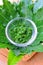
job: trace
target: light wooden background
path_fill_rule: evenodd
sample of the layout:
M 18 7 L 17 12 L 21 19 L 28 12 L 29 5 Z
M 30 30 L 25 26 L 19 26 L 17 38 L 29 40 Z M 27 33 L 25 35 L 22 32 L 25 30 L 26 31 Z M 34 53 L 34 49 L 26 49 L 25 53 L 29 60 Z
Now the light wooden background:
M 15 1 L 16 2 L 21 1 L 19 0 L 8 0 L 12 3 Z M 2 0 L 0 0 L 0 5 L 3 5 Z

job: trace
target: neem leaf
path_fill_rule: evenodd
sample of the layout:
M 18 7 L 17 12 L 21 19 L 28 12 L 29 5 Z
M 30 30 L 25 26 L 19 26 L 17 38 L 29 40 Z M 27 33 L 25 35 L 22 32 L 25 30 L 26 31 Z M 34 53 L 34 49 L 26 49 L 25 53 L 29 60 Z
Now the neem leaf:
M 8 9 L 6 7 L 8 7 L 5 4 L 0 6 L 0 49 L 2 47 L 3 48 L 4 45 L 5 45 L 5 47 L 11 48 L 12 49 L 12 47 L 11 46 L 14 46 L 10 44 L 9 46 L 9 43 L 5 35 L 5 28 L 6 28 L 7 23 L 12 19 L 12 16 L 11 13 L 10 14 Z M 14 4 L 12 4 L 7 1 L 6 2 L 9 3 L 11 6 L 10 9 L 13 9 L 13 7 L 15 7 L 16 5 L 15 3 Z M 14 14 L 14 16 L 16 17 L 15 15 L 17 15 L 17 13 Z M 13 10 L 14 12 L 16 9 Z M 7 46 L 8 43 L 8 46 Z M 7 4 L 9 6 L 9 5 Z M 4 0 L 5 1 L 5 0 Z M 14 4 L 15 4 L 15 5 Z M 13 14 L 13 13 L 12 14 Z M 2 44 L 2 45 L 1 44 Z M 6 45 L 5 44 L 6 44 Z M 13 48 L 14 48 L 14 47 Z
M 13 19 L 16 15 L 15 12 L 16 14 L 16 10 L 14 6 L 15 5 L 13 5 L 7 0 L 3 0 L 4 5 L 4 9 L 5 7 L 8 13 L 9 12 L 10 15 Z
M 24 17 L 32 19 L 33 14 L 32 11 L 33 5 L 32 0 L 21 0 L 19 4 L 17 6 L 17 12 L 19 13 L 20 17 Z
M 23 13 L 24 17 L 32 19 L 33 13 L 32 14 L 32 10 L 33 6 L 32 8 L 33 4 L 30 5 L 30 3 L 29 5 L 30 1 L 31 0 L 24 0 L 26 1 L 23 0 L 23 6 L 20 7 L 22 7 L 20 11 Z M 29 1 L 29 2 L 28 2 L 28 1 Z
M 4 15 L 4 14 L 0 8 L 0 43 L 4 43 L 6 40 L 6 44 L 8 42 L 5 35 L 5 28 L 8 21 Z
M 22 3 L 23 1 L 25 5 L 28 6 L 32 4 L 32 0 L 21 0 Z
M 0 43 L 0 48 L 4 48 L 8 47 L 8 44 Z
M 33 45 L 32 50 L 36 52 L 43 52 L 43 45 L 42 44 L 38 44 L 40 45 L 34 46 Z
M 8 22 L 15 16 L 16 18 L 17 12 L 15 15 L 15 10 L 17 9 L 14 8 L 16 4 L 15 5 L 11 4 L 8 0 L 3 0 L 4 5 L 1 5 L 0 8 L 0 43 L 4 44 L 2 43 L 6 44 L 4 43 L 9 43 L 5 35 L 5 28 Z M 10 9 L 11 13 L 9 11 Z M 8 6 L 7 7 L 7 5 L 8 5 Z M 13 14 L 13 12 L 14 12 L 14 13 Z
M 16 56 L 20 55 L 21 51 L 20 53 L 20 50 L 14 50 L 14 52 Z
M 8 58 L 8 65 L 15 65 L 20 61 L 23 56 L 23 55 L 16 56 L 13 51 L 9 51 Z
M 9 44 L 9 43 L 5 35 L 5 28 L 7 24 L 12 19 L 12 15 L 13 17 L 15 16 L 16 17 L 15 15 L 17 15 L 17 12 L 20 16 L 24 16 L 24 14 L 26 13 L 26 15 L 25 16 L 27 16 L 27 13 L 26 13 L 27 10 L 25 11 L 25 13 L 23 14 L 23 12 L 20 11 L 20 8 L 22 10 L 22 6 L 24 5 L 22 4 L 23 2 L 18 5 L 16 5 L 16 3 L 12 4 L 8 0 L 3 0 L 4 5 L 0 6 L 1 9 L 0 9 L 0 43 L 4 44 L 3 43 L 8 43 Z M 13 47 L 13 45 L 10 44 L 10 45 L 8 45 L 8 48 L 14 49 L 15 46 Z M 19 11 L 17 11 L 17 8 L 19 8 Z M 31 17 L 30 13 L 31 14 L 31 12 L 29 13 L 30 16 L 29 17 Z M 15 12 L 15 13 L 12 13 L 12 12 Z M 17 6 L 17 7 L 16 7 Z M 30 11 L 30 10 L 29 11 Z M 16 11 L 16 12 L 15 12 Z M 20 13 L 19 12 L 20 12 Z M 14 16 L 13 15 L 14 15 Z
M 37 21 L 42 21 L 43 19 L 43 7 L 39 9 L 35 15 L 34 13 L 34 20 Z M 37 24 L 38 24 L 38 23 L 37 22 Z
M 36 46 L 38 48 L 38 46 L 37 45 L 40 45 L 41 44 L 40 41 L 43 41 L 43 8 L 39 9 L 36 14 L 33 15 L 33 20 L 35 23 L 37 27 L 38 33 L 36 40 L 34 41 L 33 44 L 31 44 L 30 46 L 28 46 L 22 49 L 21 47 L 21 49 L 22 51 L 21 52 L 25 52 L 25 53 L 28 53 L 29 52 L 29 50 L 32 51 L 32 49 L 34 47 L 34 50 L 36 50 L 36 48 L 34 46 Z M 40 46 L 40 49 L 41 49 L 41 46 Z M 38 50 L 37 50 L 38 53 Z M 43 47 L 43 46 L 42 46 Z M 28 50 L 27 50 L 28 49 Z M 41 51 L 41 50 L 40 51 Z M 27 52 L 26 52 L 27 51 Z
M 40 45 L 35 48 L 33 49 L 37 52 L 43 52 L 43 45 Z
M 35 14 L 39 9 L 43 7 L 43 0 L 36 0 L 35 4 L 34 5 L 34 10 L 33 8 Z
M 35 18 L 33 19 L 37 27 L 38 33 L 36 40 L 34 41 L 32 45 L 35 45 L 40 44 L 40 41 L 43 41 L 43 8 L 42 8 L 38 10 L 36 14 L 35 13 L 33 17 Z

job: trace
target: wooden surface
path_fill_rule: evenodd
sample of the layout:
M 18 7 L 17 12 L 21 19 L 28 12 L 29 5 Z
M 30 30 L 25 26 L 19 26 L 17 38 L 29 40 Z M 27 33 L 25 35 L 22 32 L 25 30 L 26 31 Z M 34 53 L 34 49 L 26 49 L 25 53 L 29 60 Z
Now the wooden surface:
M 8 50 L 9 49 L 5 49 L 1 48 L 0 51 L 0 65 L 8 65 L 7 62 Z
M 24 62 L 22 61 L 21 61 L 16 65 L 43 65 L 43 51 L 42 53 L 38 53 L 29 60 Z
M 24 61 L 23 62 L 23 58 L 20 62 L 19 61 L 17 65 L 43 65 L 43 52 L 41 53 L 37 53 L 32 57 L 31 58 L 31 59 Z M 4 48 L 0 49 L 0 65 L 8 65 L 7 62 L 8 58 L 7 60 L 8 54 L 8 49 L 2 49 Z M 25 59 L 26 59 L 26 58 L 25 57 Z

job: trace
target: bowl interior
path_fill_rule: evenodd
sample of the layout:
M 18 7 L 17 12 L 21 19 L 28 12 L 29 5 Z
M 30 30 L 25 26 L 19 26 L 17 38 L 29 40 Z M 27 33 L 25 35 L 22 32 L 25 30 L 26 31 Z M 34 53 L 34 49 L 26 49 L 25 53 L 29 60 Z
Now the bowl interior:
M 13 21 L 10 24 L 8 28 L 8 32 L 7 32 L 10 39 L 14 42 L 15 42 L 14 38 L 16 34 L 16 38 L 18 34 L 18 38 L 20 35 L 17 33 L 20 32 L 21 29 L 21 32 L 23 32 L 24 31 L 24 28 L 22 27 L 24 25 L 28 27 L 31 28 L 32 31 L 31 31 L 31 35 L 27 41 L 25 40 L 27 43 L 32 36 L 32 35 L 34 31 L 34 29 L 32 25 L 28 20 L 26 20 L 25 18 L 17 18 L 17 19 L 13 19 Z M 14 32 L 12 33 L 12 31 L 14 31 L 17 28 L 19 31 L 16 30 L 15 34 Z M 20 43 L 20 42 L 16 42 L 16 43 Z M 15 25 L 17 26 L 15 27 Z M 20 40 L 20 37 L 19 40 Z M 20 25 L 18 26 L 18 25 Z M 19 29 L 20 28 L 20 30 Z M 17 24 L 17 25 L 16 24 Z M 23 28 L 23 29 L 22 28 Z
M 23 18 L 23 17 L 17 17 L 13 19 L 7 25 L 5 31 L 6 36 L 10 43 L 10 42 L 16 46 L 18 46 L 18 47 L 24 47 L 33 43 L 37 36 L 37 28 L 34 22 L 31 20 L 26 18 Z M 23 37 L 23 39 L 22 38 L 17 39 L 19 36 L 21 37 L 21 35 L 19 35 L 19 33 L 21 34 L 21 33 L 24 33 L 23 31 L 25 31 L 26 30 L 26 32 L 25 33 L 27 33 L 26 36 L 28 36 L 29 39 L 28 40 L 26 40 L 27 38 L 26 37 Z M 24 40 L 24 38 L 26 38 L 25 40 L 25 42 L 23 41 L 23 43 L 17 42 L 17 40 L 19 41 L 21 41 L 21 39 Z M 14 32 L 12 33 L 12 31 L 15 31 L 15 28 L 17 33 Z M 13 38 L 16 38 L 17 40 L 16 41 Z M 30 34 L 30 30 L 31 30 L 31 34 Z M 23 35 L 25 36 L 24 34 L 22 34 Z M 17 26 L 15 27 L 15 25 Z M 25 26 L 26 28 L 24 28 Z M 19 31 L 17 31 L 18 29 Z M 27 31 L 29 32 L 27 33 Z M 28 35 L 30 35 L 29 37 Z M 14 37 L 17 36 L 17 37 Z M 18 33 L 18 32 L 20 32 Z M 17 25 L 16 24 L 17 24 Z M 29 30 L 28 29 L 29 29 Z

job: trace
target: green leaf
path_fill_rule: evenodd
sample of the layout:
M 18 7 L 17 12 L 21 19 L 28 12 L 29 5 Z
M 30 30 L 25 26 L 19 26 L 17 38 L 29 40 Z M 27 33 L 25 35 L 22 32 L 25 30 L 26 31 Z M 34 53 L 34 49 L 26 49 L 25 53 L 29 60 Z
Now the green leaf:
M 21 51 L 20 53 L 20 50 L 14 50 L 14 52 L 16 56 L 20 55 Z
M 42 9 L 43 6 L 43 0 L 36 0 L 35 5 L 34 3 L 34 8 L 33 9 L 35 14 L 41 7 Z
M 16 56 L 13 51 L 9 51 L 8 60 L 8 65 L 15 65 L 20 61 L 23 56 L 23 55 Z
M 15 10 L 17 10 L 15 8 L 16 7 L 16 3 L 12 4 L 8 0 L 4 0 L 4 5 L 2 5 L 0 6 L 0 48 L 3 48 L 4 47 L 4 43 L 6 48 L 8 47 L 8 48 L 11 48 L 11 49 L 14 48 L 14 46 L 10 44 L 9 46 L 9 43 L 6 37 L 6 35 L 5 35 L 5 29 L 8 22 L 10 21 L 11 19 L 13 19 L 14 16 L 16 17 L 15 15 L 17 15 L 17 13 L 15 13 Z M 7 5 L 9 6 L 10 9 L 11 9 L 11 12 L 14 12 L 14 13 L 10 13 L 8 8 Z M 12 48 L 11 46 L 13 46 Z M 7 46 L 8 43 L 8 46 Z M 8 4 L 6 5 L 6 4 Z M 12 5 L 10 6 L 10 5 Z M 14 14 L 15 13 L 15 15 Z M 6 3 L 5 2 L 6 2 Z M 13 10 L 13 11 L 12 11 Z M 13 15 L 14 15 L 14 16 Z
M 4 7 L 10 15 L 13 19 L 16 15 L 16 6 L 15 6 L 12 4 L 7 0 L 3 0 L 4 6 L 3 4 Z M 16 4 L 15 3 L 15 5 L 16 5 Z
M 6 44 L 2 43 L 4 44 L 0 43 L 0 48 L 4 48 L 8 47 L 8 44 Z
M 21 0 L 22 3 L 23 1 L 25 5 L 28 6 L 32 4 L 33 4 L 32 0 Z
M 38 45 L 38 46 L 34 48 L 35 52 L 43 52 L 43 45 Z
M 36 52 L 43 52 L 43 45 L 41 44 L 31 47 L 32 50 Z
M 34 20 L 37 22 L 38 20 L 38 22 L 43 20 L 43 7 L 39 9 L 35 15 L 34 13 Z M 37 23 L 37 24 L 38 24 L 39 23 Z
M 26 1 L 22 0 L 20 1 L 23 2 L 23 6 L 20 7 L 22 7 L 21 10 L 18 11 L 20 11 L 23 16 L 24 14 L 24 17 L 32 19 L 33 13 L 32 12 L 33 4 L 29 2 L 33 1 L 31 0 L 24 0 Z
M 38 10 L 36 14 L 35 13 L 33 17 L 35 18 L 33 19 L 37 27 L 38 33 L 36 40 L 34 41 L 32 45 L 35 45 L 40 44 L 40 41 L 43 41 L 43 8 L 42 8 Z

